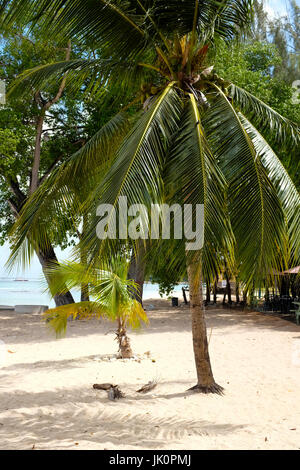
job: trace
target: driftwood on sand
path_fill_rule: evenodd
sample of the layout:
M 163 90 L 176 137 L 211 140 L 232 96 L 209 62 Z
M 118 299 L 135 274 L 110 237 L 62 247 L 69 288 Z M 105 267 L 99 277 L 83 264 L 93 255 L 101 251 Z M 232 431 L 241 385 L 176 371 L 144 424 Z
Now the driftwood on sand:
M 152 390 L 157 386 L 157 382 L 153 380 L 154 381 L 149 381 L 148 383 L 144 385 L 138 390 L 136 391 L 139 393 L 146 393 Z
M 103 383 L 101 384 L 94 384 L 93 387 L 94 389 L 105 390 L 107 391 L 108 390 L 112 387 L 114 387 L 114 385 L 109 383 Z
M 94 384 L 93 387 L 95 389 L 108 391 L 108 398 L 111 400 L 119 399 L 124 397 L 125 396 L 121 390 L 120 389 L 118 385 L 114 385 L 109 383 L 105 383 L 101 384 Z

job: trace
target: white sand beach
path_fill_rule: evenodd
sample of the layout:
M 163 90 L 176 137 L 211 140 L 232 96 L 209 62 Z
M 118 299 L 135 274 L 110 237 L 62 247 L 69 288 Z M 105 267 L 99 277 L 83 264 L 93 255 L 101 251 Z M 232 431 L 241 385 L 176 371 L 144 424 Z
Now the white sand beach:
M 284 320 L 268 315 L 231 310 L 209 309 L 206 314 L 212 364 L 216 381 L 225 387 L 225 396 L 195 394 L 186 390 L 195 384 L 195 370 L 193 357 L 190 314 L 186 307 L 171 308 L 168 301 L 154 299 L 145 301 L 145 306 L 156 307 L 148 311 L 151 325 L 139 332 L 129 332 L 133 349 L 138 360 L 118 360 L 113 357 L 117 347 L 113 332 L 114 325 L 105 321 L 70 322 L 66 338 L 57 340 L 37 315 L 16 314 L 10 311 L 1 311 L 0 316 L 1 361 L 0 376 L 0 449 L 249 449 L 300 449 L 300 327 Z M 93 384 L 103 382 L 118 384 L 126 397 L 117 401 L 109 401 L 106 391 L 93 390 Z M 144 395 L 135 392 L 138 388 L 152 379 L 158 380 L 157 388 Z

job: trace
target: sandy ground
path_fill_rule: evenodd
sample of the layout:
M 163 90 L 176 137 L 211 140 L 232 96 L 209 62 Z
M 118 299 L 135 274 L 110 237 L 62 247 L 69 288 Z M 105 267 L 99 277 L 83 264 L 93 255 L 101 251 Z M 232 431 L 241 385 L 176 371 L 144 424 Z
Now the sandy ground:
M 149 300 L 145 306 L 156 307 L 149 311 L 150 326 L 142 331 L 130 333 L 133 348 L 138 357 L 135 361 L 121 361 L 114 358 L 116 350 L 112 324 L 103 321 L 71 322 L 66 338 L 57 340 L 50 333 L 38 315 L 17 315 L 12 312 L 0 313 L 0 365 L 0 449 L 265 449 L 300 449 L 300 327 L 276 317 L 253 313 L 245 313 L 232 310 L 210 309 L 206 312 L 212 364 L 216 381 L 225 387 L 225 396 L 204 395 L 187 392 L 188 388 L 195 384 L 195 377 L 190 326 L 190 314 L 186 308 L 170 308 L 167 301 Z M 110 382 L 120 385 L 127 397 L 115 402 L 109 400 L 105 391 L 93 390 L 92 384 Z M 136 393 L 137 388 L 153 379 L 158 380 L 157 388 L 145 395 Z

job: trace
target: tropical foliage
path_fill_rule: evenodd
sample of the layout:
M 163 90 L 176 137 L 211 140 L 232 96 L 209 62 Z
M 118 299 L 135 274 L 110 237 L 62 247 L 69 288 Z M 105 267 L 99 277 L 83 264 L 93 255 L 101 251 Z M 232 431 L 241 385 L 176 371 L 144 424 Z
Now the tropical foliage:
M 86 211 L 90 221 L 79 246 L 88 253 L 91 270 L 122 248 L 122 243 L 115 240 L 100 240 L 95 236 L 98 220 L 96 209 L 99 203 L 110 203 L 116 210 L 119 196 L 127 196 L 129 204 L 143 203 L 149 207 L 154 202 L 204 205 L 204 225 L 205 245 L 200 252 L 185 254 L 190 286 L 194 347 L 198 379 L 196 389 L 206 392 L 222 392 L 213 379 L 209 358 L 200 290 L 202 273 L 207 277 L 216 275 L 225 259 L 227 267 L 239 266 L 239 275 L 248 286 L 262 282 L 271 272 L 281 270 L 289 260 L 299 256 L 300 196 L 285 169 L 266 138 L 275 143 L 299 147 L 299 126 L 276 111 L 227 77 L 222 79 L 215 71 L 212 58 L 218 49 L 219 40 L 235 40 L 251 25 L 252 11 L 251 0 L 227 0 L 221 3 L 205 0 L 168 2 L 155 0 L 121 2 L 117 0 L 95 2 L 71 1 L 3 1 L 6 25 L 24 18 L 34 27 L 36 23 L 59 41 L 64 37 L 74 37 L 86 44 L 96 41 L 100 54 L 93 59 L 62 61 L 48 65 L 40 65 L 22 74 L 11 89 L 11 95 L 16 96 L 64 77 L 74 90 L 80 89 L 89 78 L 85 92 L 89 99 L 106 99 L 107 84 L 114 83 L 115 96 L 126 108 L 108 122 L 91 141 L 55 172 L 31 198 L 15 227 L 14 257 L 30 235 L 42 245 L 47 243 L 45 212 L 50 210 L 54 218 L 57 207 L 67 210 L 73 217 Z M 93 182 L 83 205 L 73 189 L 82 182 Z M 184 260 L 185 245 L 177 241 L 168 247 L 174 258 Z M 128 119 L 127 111 L 132 105 L 137 112 Z M 138 110 L 137 101 L 143 104 Z

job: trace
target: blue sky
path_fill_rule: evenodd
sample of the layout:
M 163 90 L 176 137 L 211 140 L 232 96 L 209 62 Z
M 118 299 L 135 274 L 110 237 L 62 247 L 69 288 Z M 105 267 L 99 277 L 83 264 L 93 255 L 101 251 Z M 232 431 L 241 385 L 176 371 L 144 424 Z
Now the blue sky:
M 8 244 L 3 245 L 5 246 L 0 247 L 0 277 L 8 276 L 11 277 L 22 276 L 30 278 L 36 278 L 41 276 L 42 271 L 39 263 L 37 258 L 33 259 L 30 267 L 23 272 L 20 270 L 16 270 L 9 275 L 5 268 L 5 264 L 8 258 L 10 253 Z M 288 2 L 284 0 L 265 0 L 265 9 L 271 18 L 275 18 L 286 14 L 288 9 Z M 56 249 L 57 256 L 60 260 L 67 259 L 70 253 L 70 250 L 63 251 L 59 249 Z
M 265 0 L 265 9 L 269 15 L 272 18 L 285 15 L 288 9 L 288 1 L 282 0 Z
M 9 256 L 10 252 L 8 244 L 3 245 L 5 246 L 0 247 L 0 277 L 6 277 L 13 278 L 17 277 L 32 278 L 40 278 L 42 274 L 41 266 L 37 258 L 38 257 L 34 257 L 29 268 L 24 271 L 21 269 L 16 268 L 10 273 L 6 270 L 5 265 Z M 71 251 L 71 249 L 67 249 L 63 251 L 56 247 L 55 251 L 58 258 L 61 261 L 69 258 Z

